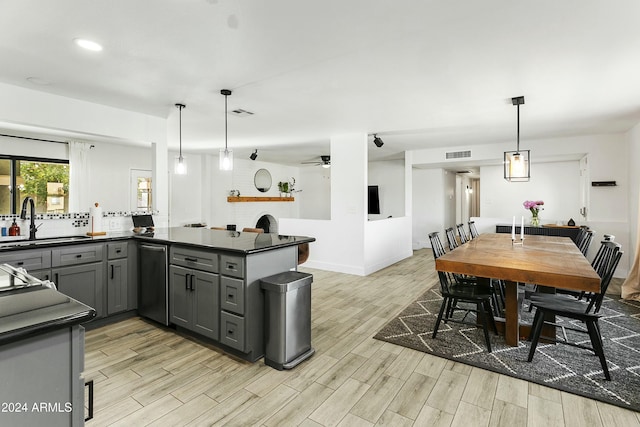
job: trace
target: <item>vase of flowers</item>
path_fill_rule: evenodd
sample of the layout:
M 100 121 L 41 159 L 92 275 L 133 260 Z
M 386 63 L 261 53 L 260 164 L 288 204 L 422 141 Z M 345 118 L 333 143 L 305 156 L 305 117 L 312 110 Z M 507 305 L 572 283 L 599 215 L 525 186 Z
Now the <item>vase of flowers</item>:
M 544 201 L 539 200 L 537 201 L 530 201 L 528 200 L 523 203 L 524 208 L 530 210 L 532 215 L 531 220 L 531 226 L 538 227 L 540 226 L 540 218 L 539 214 L 540 210 L 543 210 Z

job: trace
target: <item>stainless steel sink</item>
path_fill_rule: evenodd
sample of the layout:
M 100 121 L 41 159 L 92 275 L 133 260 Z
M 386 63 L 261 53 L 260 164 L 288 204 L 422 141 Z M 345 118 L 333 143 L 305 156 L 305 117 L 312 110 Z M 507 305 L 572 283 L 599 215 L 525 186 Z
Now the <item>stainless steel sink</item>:
M 75 235 L 73 236 L 52 237 L 48 238 L 39 238 L 35 240 L 21 240 L 7 241 L 0 244 L 0 248 L 15 247 L 38 245 L 50 244 L 57 243 L 63 243 L 72 242 L 80 240 L 90 239 L 90 236 L 80 235 Z

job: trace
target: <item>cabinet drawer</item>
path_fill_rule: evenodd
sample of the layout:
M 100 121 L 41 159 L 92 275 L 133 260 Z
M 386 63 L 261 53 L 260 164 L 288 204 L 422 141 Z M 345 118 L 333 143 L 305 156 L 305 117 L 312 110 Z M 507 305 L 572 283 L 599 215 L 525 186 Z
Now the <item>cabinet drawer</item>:
M 244 351 L 245 345 L 245 320 L 243 317 L 222 311 L 221 314 L 221 343 L 241 351 Z
M 230 278 L 230 277 L 221 276 L 221 309 L 235 313 L 240 315 L 244 315 L 244 281 L 239 279 Z
M 108 243 L 107 248 L 108 259 L 127 258 L 127 253 L 128 243 L 127 241 L 118 242 Z
M 52 250 L 51 253 L 53 267 L 74 265 L 95 262 L 99 262 L 103 261 L 103 244 L 98 244 L 86 245 L 82 244 Z
M 173 264 L 209 272 L 216 273 L 218 272 L 218 255 L 214 252 L 205 251 L 178 246 L 171 246 L 170 251 L 170 263 Z
M 15 267 L 19 267 L 24 268 L 28 271 L 47 269 L 51 267 L 51 250 L 22 250 L 0 255 L 0 263 L 7 263 Z
M 229 255 L 221 255 L 221 274 L 240 278 L 244 278 L 244 257 L 235 256 Z

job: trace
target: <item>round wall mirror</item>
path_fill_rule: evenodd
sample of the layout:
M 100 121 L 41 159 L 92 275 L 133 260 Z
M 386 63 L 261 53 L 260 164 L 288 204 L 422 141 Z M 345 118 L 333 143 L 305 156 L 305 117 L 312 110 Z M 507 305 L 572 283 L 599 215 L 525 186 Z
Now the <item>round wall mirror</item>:
M 271 188 L 272 182 L 272 178 L 268 170 L 264 169 L 260 169 L 255 173 L 254 180 L 254 184 L 257 190 L 261 192 L 267 192 Z

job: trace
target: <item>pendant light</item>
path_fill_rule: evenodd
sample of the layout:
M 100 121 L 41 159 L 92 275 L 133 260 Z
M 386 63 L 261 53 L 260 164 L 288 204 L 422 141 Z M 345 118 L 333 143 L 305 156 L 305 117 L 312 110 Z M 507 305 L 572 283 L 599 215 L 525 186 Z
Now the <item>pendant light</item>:
M 510 182 L 526 182 L 530 180 L 530 150 L 520 150 L 519 145 L 520 126 L 519 123 L 519 106 L 525 103 L 524 96 L 520 96 L 512 98 L 512 105 L 517 105 L 517 146 L 516 151 L 508 151 L 504 152 L 504 179 Z
M 219 166 L 220 170 L 228 171 L 233 169 L 233 151 L 228 149 L 228 135 L 227 120 L 228 116 L 227 111 L 227 97 L 232 94 L 232 90 L 224 89 L 220 92 L 225 98 L 225 148 L 220 150 L 219 162 Z
M 175 160 L 174 169 L 174 173 L 178 175 L 185 175 L 187 172 L 187 167 L 186 162 L 182 154 L 182 133 L 181 129 L 182 115 L 182 109 L 187 107 L 183 104 L 178 103 L 174 105 L 179 109 L 179 156 Z

